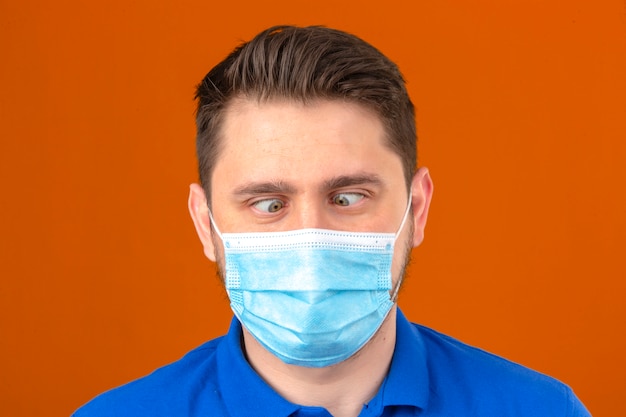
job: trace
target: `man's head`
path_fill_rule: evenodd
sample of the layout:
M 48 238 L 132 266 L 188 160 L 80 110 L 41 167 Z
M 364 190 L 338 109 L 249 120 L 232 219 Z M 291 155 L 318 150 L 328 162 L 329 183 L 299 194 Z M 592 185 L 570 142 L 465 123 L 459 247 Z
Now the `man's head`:
M 225 112 L 236 98 L 243 98 L 261 103 L 277 99 L 305 103 L 320 99 L 348 101 L 362 105 L 378 116 L 383 124 L 387 137 L 387 146 L 401 158 L 407 188 L 413 176 L 417 160 L 414 109 L 397 66 L 371 45 L 354 36 L 337 30 L 321 27 L 300 27 L 278 26 L 264 31 L 248 42 L 239 47 L 208 73 L 198 87 L 196 96 L 198 100 L 197 121 L 197 152 L 201 182 L 210 205 L 211 199 L 211 185 L 213 170 L 223 148 L 222 126 Z
M 202 184 L 190 186 L 189 208 L 207 258 L 218 263 L 237 316 L 249 329 L 262 322 L 261 329 L 243 331 L 249 359 L 268 353 L 259 343 L 270 349 L 268 339 L 293 342 L 280 357 L 289 357 L 290 352 L 328 352 L 323 337 L 309 337 L 340 323 L 327 311 L 343 312 L 345 295 L 353 300 L 349 325 L 335 330 L 367 339 L 373 332 L 392 326 L 379 312 L 390 311 L 403 276 L 410 249 L 421 243 L 433 187 L 427 169 L 415 170 L 416 159 L 414 113 L 398 68 L 371 46 L 353 36 L 332 29 L 283 27 L 267 30 L 231 54 L 205 77 L 198 90 L 198 154 Z M 239 258 L 244 267 L 232 258 L 242 244 L 251 252 Z M 356 349 L 340 345 L 342 353 L 351 355 Z M 283 247 L 285 233 L 295 237 Z M 360 251 L 360 260 L 345 260 Z M 366 326 L 364 317 L 377 318 Z M 396 244 L 384 243 L 390 234 Z M 281 252 L 277 256 L 276 238 L 280 242 Z M 363 246 L 372 237 L 375 244 Z M 302 324 L 308 329 L 296 330 Z

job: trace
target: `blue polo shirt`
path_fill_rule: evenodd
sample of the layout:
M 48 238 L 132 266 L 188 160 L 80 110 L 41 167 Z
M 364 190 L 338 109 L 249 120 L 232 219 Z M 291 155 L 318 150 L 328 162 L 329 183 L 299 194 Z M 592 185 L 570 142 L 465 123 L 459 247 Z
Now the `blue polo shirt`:
M 435 417 L 513 417 L 572 417 L 591 416 L 567 386 L 556 380 L 419 325 L 410 323 L 398 309 L 396 347 L 389 372 L 375 397 L 363 407 L 360 417 L 402 417 L 406 416 Z M 147 376 L 100 395 L 75 412 L 74 417 L 326 417 L 332 416 L 324 408 L 302 406 L 288 402 L 262 380 L 250 366 L 244 357 L 241 344 L 242 330 L 238 321 L 233 319 L 228 334 L 208 342 L 190 352 L 178 361 L 159 369 Z

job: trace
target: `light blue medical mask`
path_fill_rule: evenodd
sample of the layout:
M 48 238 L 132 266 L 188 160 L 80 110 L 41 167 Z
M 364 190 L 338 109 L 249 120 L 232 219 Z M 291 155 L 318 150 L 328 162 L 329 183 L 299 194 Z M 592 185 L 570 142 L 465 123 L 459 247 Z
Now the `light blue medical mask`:
M 213 226 L 223 242 L 225 263 L 225 284 L 234 313 L 242 324 L 266 349 L 286 363 L 309 367 L 324 367 L 338 363 L 352 356 L 370 340 L 380 327 L 394 304 L 400 281 L 390 296 L 392 285 L 391 268 L 395 242 L 406 221 L 410 207 L 410 201 L 397 233 L 365 233 L 318 229 L 306 229 L 281 232 L 237 233 L 220 233 L 211 215 Z

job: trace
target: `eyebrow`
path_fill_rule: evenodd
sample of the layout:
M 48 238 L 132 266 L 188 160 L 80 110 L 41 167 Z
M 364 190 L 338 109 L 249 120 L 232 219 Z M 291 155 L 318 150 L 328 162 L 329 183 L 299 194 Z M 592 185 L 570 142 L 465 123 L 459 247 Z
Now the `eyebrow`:
M 244 184 L 234 190 L 232 194 L 241 196 L 244 195 L 277 194 L 285 193 L 288 194 L 295 193 L 295 187 L 282 181 L 268 181 L 264 182 L 252 182 Z
M 382 184 L 382 180 L 376 174 L 362 173 L 361 174 L 347 175 L 343 175 L 331 178 L 325 181 L 322 187 L 325 190 L 330 190 L 353 186 L 358 185 L 366 185 L 364 184 L 376 185 L 378 186 Z
M 238 187 L 233 191 L 233 195 L 238 196 L 258 195 L 269 194 L 295 194 L 297 191 L 293 185 L 280 180 L 275 181 L 255 182 L 249 182 Z M 324 181 L 319 189 L 323 192 L 351 186 L 369 184 L 378 186 L 382 184 L 381 179 L 376 174 L 363 173 L 351 175 L 344 175 L 333 177 Z

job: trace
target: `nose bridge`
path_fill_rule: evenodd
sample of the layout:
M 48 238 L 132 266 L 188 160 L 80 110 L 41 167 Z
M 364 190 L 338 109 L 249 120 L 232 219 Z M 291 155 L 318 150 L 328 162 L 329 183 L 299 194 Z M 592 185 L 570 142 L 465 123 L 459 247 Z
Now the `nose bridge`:
M 328 221 L 324 201 L 320 201 L 312 195 L 308 194 L 304 194 L 297 202 L 294 208 L 296 225 L 294 225 L 296 229 L 317 228 L 328 228 Z

